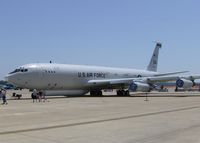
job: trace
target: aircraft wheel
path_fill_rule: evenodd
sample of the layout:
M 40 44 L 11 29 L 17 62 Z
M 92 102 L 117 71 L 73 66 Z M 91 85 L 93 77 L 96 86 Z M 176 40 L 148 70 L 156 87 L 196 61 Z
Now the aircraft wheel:
M 101 90 L 97 92 L 99 96 L 102 96 L 103 95 Z
M 126 90 L 125 92 L 125 96 L 130 96 L 130 94 L 129 90 Z
M 94 95 L 94 91 L 90 91 L 90 95 L 93 96 Z
M 129 95 L 129 91 L 128 90 L 124 91 L 126 90 L 118 90 L 117 92 L 117 96 L 128 96 Z
M 121 90 L 117 90 L 117 96 L 121 96 Z
M 126 94 L 125 90 L 120 91 L 122 92 L 121 95 L 123 96 L 127 95 Z
M 93 96 L 102 96 L 102 91 L 100 90 L 92 90 L 94 91 L 90 91 L 90 95 Z

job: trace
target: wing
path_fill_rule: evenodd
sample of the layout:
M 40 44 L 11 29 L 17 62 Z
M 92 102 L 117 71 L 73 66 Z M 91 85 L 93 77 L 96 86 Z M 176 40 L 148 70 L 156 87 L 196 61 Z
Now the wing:
M 167 76 L 181 74 L 190 72 L 188 71 L 177 71 L 179 72 L 175 72 L 165 73 L 160 73 L 162 74 L 159 73 L 153 76 Z
M 110 86 L 108 87 L 113 86 L 117 87 L 124 86 L 122 87 L 127 86 L 128 86 L 133 82 L 141 82 L 151 84 L 153 84 L 157 82 L 161 82 L 174 81 L 178 79 L 180 77 L 176 76 L 161 76 L 157 77 L 150 77 L 134 78 L 127 78 L 113 79 L 109 79 L 93 80 L 89 80 L 87 84 L 87 86 L 92 87 L 101 87 Z
M 156 83 L 166 82 L 173 81 L 177 81 L 181 79 L 184 79 L 184 81 L 189 81 L 191 82 L 195 80 L 196 79 L 200 79 L 200 76 L 187 76 L 183 77 L 177 76 L 156 76 L 154 77 L 150 77 L 132 78 L 127 78 L 113 79 L 109 79 L 93 80 L 89 80 L 87 83 L 87 87 L 92 88 L 104 89 L 117 88 L 127 88 L 131 89 L 131 86 L 135 85 L 133 86 L 141 87 L 141 89 L 143 89 L 142 86 L 149 87 L 149 89 L 150 89 L 156 86 Z M 135 87 L 133 91 L 136 91 Z M 147 89 L 146 87 L 145 89 Z

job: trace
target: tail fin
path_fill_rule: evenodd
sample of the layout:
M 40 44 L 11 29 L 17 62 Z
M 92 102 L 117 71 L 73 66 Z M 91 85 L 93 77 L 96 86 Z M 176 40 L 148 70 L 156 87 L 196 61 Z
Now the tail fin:
M 160 43 L 156 43 L 156 47 L 155 48 L 150 62 L 147 68 L 148 71 L 158 72 L 157 71 L 158 60 L 159 50 L 162 46 L 162 44 Z

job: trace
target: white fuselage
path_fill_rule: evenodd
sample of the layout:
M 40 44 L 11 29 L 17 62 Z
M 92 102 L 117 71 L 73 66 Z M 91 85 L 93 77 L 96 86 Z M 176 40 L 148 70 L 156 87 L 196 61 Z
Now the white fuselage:
M 117 68 L 104 67 L 94 66 L 72 65 L 58 64 L 49 63 L 47 64 L 30 64 L 22 66 L 17 69 L 6 77 L 8 81 L 14 84 L 19 87 L 24 88 L 32 89 L 45 90 L 69 90 L 73 91 L 74 90 L 78 91 L 78 90 L 82 91 L 87 92 L 91 89 L 88 85 L 88 81 L 91 80 L 109 79 L 130 78 L 153 76 L 159 73 L 142 70 L 129 69 Z

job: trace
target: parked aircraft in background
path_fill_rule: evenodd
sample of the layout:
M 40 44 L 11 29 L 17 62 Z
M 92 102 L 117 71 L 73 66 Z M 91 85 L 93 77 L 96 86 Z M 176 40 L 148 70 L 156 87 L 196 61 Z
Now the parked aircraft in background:
M 7 80 L 18 87 L 31 89 L 35 89 L 44 91 L 46 95 L 83 95 L 89 92 L 92 95 L 102 95 L 102 89 L 117 89 L 117 95 L 129 95 L 129 91 L 140 91 L 147 92 L 157 88 L 156 83 L 160 82 L 173 81 L 177 81 L 177 85 L 189 88 L 194 84 L 194 79 L 182 78 L 178 76 L 173 76 L 176 74 L 185 73 L 185 71 L 181 72 L 163 73 L 158 73 L 157 70 L 159 50 L 162 46 L 161 43 L 156 43 L 156 46 L 149 64 L 146 70 L 129 69 L 121 68 L 116 68 L 95 66 L 73 65 L 60 64 L 48 63 L 38 63 L 25 65 L 21 66 L 6 76 Z
M 7 89 L 5 90 L 10 89 L 16 89 L 16 87 L 14 85 L 6 83 L 5 81 L 4 83 L 0 83 L 0 88 L 3 89 Z M 2 80 L 1 82 L 3 82 Z

